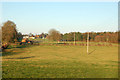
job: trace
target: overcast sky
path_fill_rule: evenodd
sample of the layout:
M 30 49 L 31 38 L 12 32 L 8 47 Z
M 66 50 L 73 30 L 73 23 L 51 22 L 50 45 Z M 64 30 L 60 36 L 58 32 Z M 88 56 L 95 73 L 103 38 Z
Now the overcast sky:
M 16 23 L 17 24 L 17 28 L 20 32 L 25 33 L 31 33 L 38 34 L 43 32 L 47 33 L 49 30 L 53 28 L 61 32 L 62 33 L 71 32 L 75 31 L 80 32 L 95 31 L 93 32 L 104 31 L 117 31 L 118 29 L 118 2 L 3 2 L 2 5 L 2 22 L 6 22 L 4 21 L 10 20 Z

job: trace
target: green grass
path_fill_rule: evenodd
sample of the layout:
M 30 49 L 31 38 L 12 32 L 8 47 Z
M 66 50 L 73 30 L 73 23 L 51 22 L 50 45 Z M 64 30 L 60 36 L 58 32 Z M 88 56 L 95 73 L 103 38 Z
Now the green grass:
M 2 62 L 3 70 L 3 78 L 117 78 L 118 76 L 118 47 L 116 46 L 95 46 L 91 46 L 89 51 L 90 53 L 91 54 L 87 54 L 86 51 L 86 46 L 57 46 L 54 45 L 50 46 L 23 46 L 18 48 L 6 49 L 4 53 L 3 54 Z

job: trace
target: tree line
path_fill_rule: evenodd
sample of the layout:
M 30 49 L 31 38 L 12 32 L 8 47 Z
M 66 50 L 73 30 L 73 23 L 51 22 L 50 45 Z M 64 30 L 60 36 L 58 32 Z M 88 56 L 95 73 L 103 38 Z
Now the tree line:
M 98 42 L 111 42 L 115 43 L 118 42 L 118 33 L 120 32 L 89 32 L 89 41 Z M 74 37 L 75 39 L 75 41 L 87 41 L 87 37 L 88 33 L 87 32 L 85 33 L 75 32 L 71 32 L 69 33 L 61 34 L 61 36 L 62 40 L 73 41 L 74 41 Z M 74 36 L 75 34 L 75 38 Z M 119 40 L 120 42 L 120 39 Z
M 87 37 L 88 33 L 86 32 L 87 33 L 76 32 L 72 32 L 63 34 L 58 31 L 54 29 L 52 29 L 47 33 L 49 34 L 45 34 L 43 33 L 39 35 L 46 36 L 47 39 L 54 41 L 75 41 L 73 40 L 78 41 L 87 41 Z M 21 41 L 23 36 L 22 33 L 18 32 L 17 27 L 16 29 L 16 25 L 15 23 L 11 21 L 8 21 L 3 24 L 1 29 L 0 30 L 1 34 L 0 35 L 1 36 L 2 33 L 2 43 L 12 43 L 19 42 Z M 95 42 L 107 42 L 118 43 L 116 42 L 120 41 L 120 37 L 117 37 L 120 35 L 120 31 L 115 31 L 117 32 L 89 32 L 89 40 Z
M 47 38 L 54 41 L 75 41 L 73 40 L 78 41 L 87 41 L 87 39 L 88 33 L 87 32 L 85 33 L 77 32 L 73 32 L 62 34 L 58 31 L 54 29 L 51 29 L 48 34 L 48 37 Z M 118 43 L 116 42 L 120 41 L 120 37 L 117 36 L 120 34 L 120 31 L 117 32 L 89 32 L 89 41 L 96 42 L 107 42 Z

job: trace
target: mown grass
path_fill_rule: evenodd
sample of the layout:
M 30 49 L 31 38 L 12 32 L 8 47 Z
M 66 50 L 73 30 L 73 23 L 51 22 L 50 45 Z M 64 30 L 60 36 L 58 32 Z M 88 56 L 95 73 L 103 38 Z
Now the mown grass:
M 90 53 L 91 54 L 87 54 L 86 51 L 86 46 L 62 46 L 57 45 L 59 46 L 52 45 L 50 46 L 46 45 L 42 46 L 32 46 L 21 48 L 16 48 L 6 49 L 5 53 L 2 54 L 6 54 L 7 52 L 11 52 L 11 55 L 4 55 L 3 58 L 2 67 L 3 65 L 3 78 L 117 78 L 118 76 L 118 47 L 116 46 L 91 46 L 89 51 Z

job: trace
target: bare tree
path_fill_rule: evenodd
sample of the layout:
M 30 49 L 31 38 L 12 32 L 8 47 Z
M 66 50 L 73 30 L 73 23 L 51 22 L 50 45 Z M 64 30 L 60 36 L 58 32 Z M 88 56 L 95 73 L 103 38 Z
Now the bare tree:
M 60 32 L 54 29 L 51 29 L 48 33 L 48 39 L 55 41 L 59 41 L 61 39 L 61 35 Z

